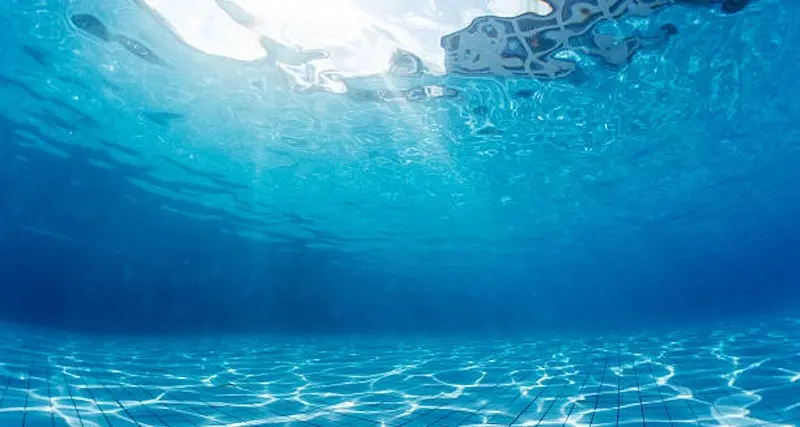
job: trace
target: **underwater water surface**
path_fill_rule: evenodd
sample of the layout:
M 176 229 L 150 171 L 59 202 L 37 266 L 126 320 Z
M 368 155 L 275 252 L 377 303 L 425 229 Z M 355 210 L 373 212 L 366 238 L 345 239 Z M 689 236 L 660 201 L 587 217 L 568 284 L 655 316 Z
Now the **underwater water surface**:
M 348 425 L 643 425 L 786 426 L 799 424 L 800 244 L 800 4 L 776 0 L 417 0 L 399 2 L 356 0 L 7 0 L 0 10 L 0 425 Z

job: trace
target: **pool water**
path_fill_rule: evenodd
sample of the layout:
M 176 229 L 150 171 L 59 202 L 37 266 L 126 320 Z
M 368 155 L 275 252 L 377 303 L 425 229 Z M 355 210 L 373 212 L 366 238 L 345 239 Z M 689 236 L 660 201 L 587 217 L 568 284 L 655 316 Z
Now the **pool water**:
M 800 421 L 800 319 L 788 318 L 764 323 L 726 324 L 715 327 L 621 335 L 545 338 L 473 339 L 453 337 L 448 339 L 309 336 L 238 336 L 179 338 L 127 338 L 69 334 L 39 329 L 3 326 L 0 371 L 0 425 L 162 426 L 166 425 L 395 426 L 621 425 L 790 426 Z
M 0 426 L 552 426 L 687 425 L 743 427 L 800 425 L 800 112 L 800 2 L 770 0 L 3 0 L 0 11 Z

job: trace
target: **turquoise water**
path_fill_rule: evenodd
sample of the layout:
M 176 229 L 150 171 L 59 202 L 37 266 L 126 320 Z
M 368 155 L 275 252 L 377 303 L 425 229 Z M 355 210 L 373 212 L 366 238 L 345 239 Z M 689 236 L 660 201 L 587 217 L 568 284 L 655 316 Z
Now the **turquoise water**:
M 212 425 L 385 426 L 628 425 L 789 426 L 800 422 L 800 340 L 798 319 L 782 319 L 764 323 L 730 324 L 668 332 L 581 338 L 493 340 L 243 336 L 233 338 L 161 339 L 70 336 L 32 329 L 4 327 L 1 401 L 0 420 L 5 425 L 152 425 Z
M 10 0 L 0 4 L 0 419 L 0 425 L 252 425 L 385 426 L 690 424 L 721 426 L 798 425 L 798 328 L 800 266 L 800 96 L 800 10 L 795 2 L 772 0 L 414 0 L 408 1 L 324 0 Z

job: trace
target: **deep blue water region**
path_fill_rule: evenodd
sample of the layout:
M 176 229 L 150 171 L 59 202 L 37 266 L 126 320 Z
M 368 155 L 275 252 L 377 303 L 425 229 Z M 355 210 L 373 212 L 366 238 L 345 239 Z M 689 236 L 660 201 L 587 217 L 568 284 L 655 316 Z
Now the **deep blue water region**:
M 483 339 L 367 338 L 352 336 L 249 336 L 185 339 L 81 335 L 8 325 L 3 326 L 0 356 L 0 425 L 34 426 L 296 426 L 473 426 L 542 425 L 598 426 L 693 425 L 716 426 L 790 426 L 800 421 L 800 318 L 789 318 L 763 323 L 733 324 L 640 334 L 530 339 Z

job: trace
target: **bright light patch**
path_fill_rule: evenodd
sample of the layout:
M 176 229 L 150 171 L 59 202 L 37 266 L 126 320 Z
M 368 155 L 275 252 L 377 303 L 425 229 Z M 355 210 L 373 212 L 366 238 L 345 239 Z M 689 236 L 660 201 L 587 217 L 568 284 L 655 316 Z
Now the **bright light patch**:
M 459 30 L 481 15 L 515 16 L 527 12 L 545 15 L 553 8 L 544 0 L 491 0 L 487 2 L 468 2 L 473 7 L 447 0 L 430 0 L 431 7 L 421 8 L 418 2 L 401 3 L 376 6 L 357 0 L 194 0 L 143 0 L 145 4 L 167 21 L 180 38 L 193 47 L 209 54 L 247 61 L 257 60 L 272 55 L 274 49 L 276 62 L 281 62 L 282 55 L 292 55 L 291 65 L 298 65 L 296 58 L 313 65 L 317 72 L 332 72 L 344 77 L 353 77 L 379 74 L 388 71 L 392 55 L 400 48 L 421 58 L 430 71 L 435 73 L 444 71 L 443 52 L 439 44 L 443 35 Z M 264 43 L 262 37 L 268 38 L 269 43 Z

